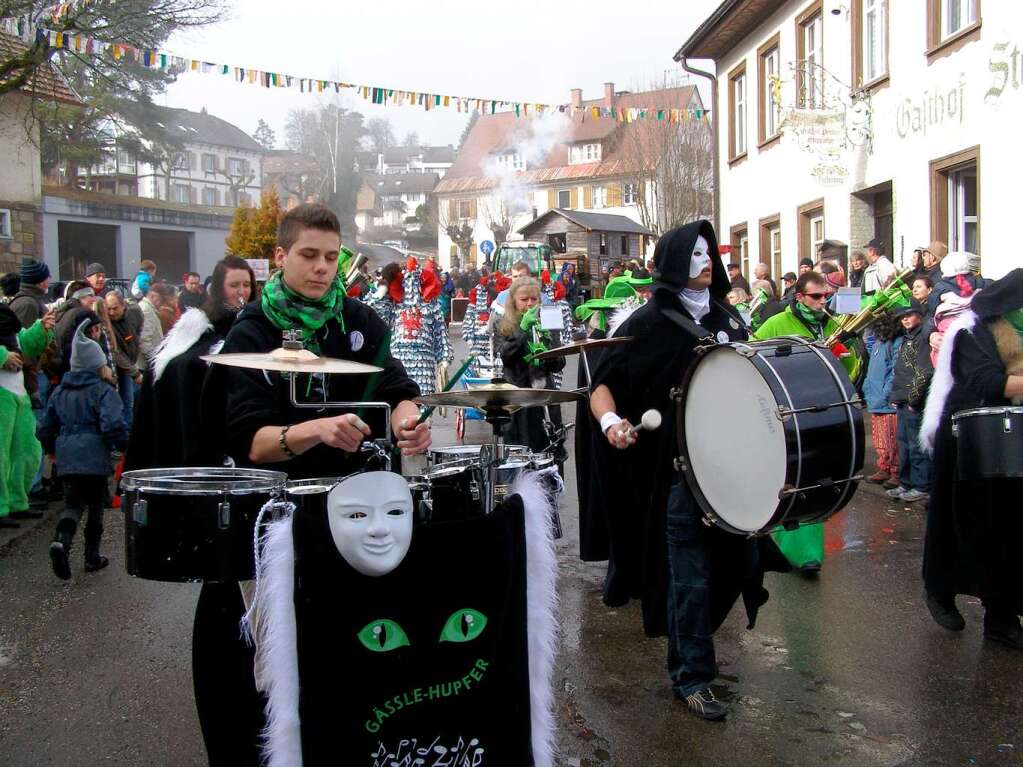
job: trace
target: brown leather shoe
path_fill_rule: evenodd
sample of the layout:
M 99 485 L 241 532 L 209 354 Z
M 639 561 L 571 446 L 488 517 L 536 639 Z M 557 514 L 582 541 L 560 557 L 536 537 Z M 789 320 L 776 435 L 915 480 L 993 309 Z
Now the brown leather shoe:
M 892 478 L 889 472 L 879 471 L 865 478 L 866 482 L 874 484 L 880 484 Z

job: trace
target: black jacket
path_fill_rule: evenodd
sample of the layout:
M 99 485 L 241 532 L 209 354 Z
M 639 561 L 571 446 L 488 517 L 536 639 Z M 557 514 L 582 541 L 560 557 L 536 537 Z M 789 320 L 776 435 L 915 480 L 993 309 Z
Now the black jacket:
M 895 360 L 892 388 L 889 399 L 891 403 L 898 405 L 908 405 L 913 411 L 922 411 L 925 404 L 933 369 L 930 359 L 930 347 L 921 324 L 911 331 L 904 332 L 904 339 L 898 350 Z
M 367 375 L 297 376 L 297 390 L 301 399 L 322 400 L 325 377 L 327 399 L 334 401 L 386 401 L 393 408 L 401 402 L 419 396 L 419 389 L 390 351 L 390 332 L 374 310 L 346 296 L 343 307 L 344 331 L 337 320 L 328 321 L 316 336 L 324 356 L 352 360 L 381 367 L 383 372 Z M 280 373 L 213 365 L 207 378 L 203 395 L 205 410 L 208 396 L 225 408 L 227 429 L 225 450 L 239 466 L 252 466 L 249 454 L 255 433 L 265 426 L 282 426 L 341 414 L 344 410 L 297 408 L 291 403 L 289 383 Z M 269 321 L 257 300 L 244 307 L 227 337 L 222 353 L 268 353 L 281 346 L 284 334 Z M 320 444 L 296 459 L 261 467 L 287 472 L 292 479 L 344 476 L 363 466 L 364 459 Z M 391 424 L 384 424 L 381 410 L 367 410 L 360 413 L 377 437 L 389 432 Z
M 523 388 L 556 388 L 551 375 L 565 369 L 565 357 L 542 361 L 539 367 L 527 364 L 524 357 L 528 354 L 527 335 L 517 328 L 511 336 L 507 336 L 498 329 L 495 333 L 495 348 L 503 363 L 503 377 L 510 383 Z M 507 437 L 511 444 L 523 444 L 535 452 L 545 452 L 550 443 L 543 426 L 543 410 L 539 408 L 523 408 L 513 414 Z M 560 407 L 550 407 L 549 411 L 553 424 L 561 425 Z
M 117 372 L 134 377 L 138 371 L 137 362 L 140 349 L 140 340 L 143 324 L 143 315 L 137 306 L 127 305 L 124 314 L 120 320 L 110 322 L 115 336 L 116 350 L 113 354 Z

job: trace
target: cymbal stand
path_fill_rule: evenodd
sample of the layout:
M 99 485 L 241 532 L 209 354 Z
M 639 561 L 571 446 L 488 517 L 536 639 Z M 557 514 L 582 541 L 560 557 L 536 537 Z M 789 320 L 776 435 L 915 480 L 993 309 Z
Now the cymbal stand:
M 493 511 L 495 504 L 495 495 L 497 480 L 497 467 L 506 459 L 504 437 L 504 432 L 510 424 L 512 414 L 503 408 L 493 408 L 484 411 L 486 421 L 491 424 L 493 431 L 493 438 L 489 451 L 481 451 L 481 462 L 486 486 L 485 491 L 482 495 L 484 500 L 484 513 L 488 514 Z

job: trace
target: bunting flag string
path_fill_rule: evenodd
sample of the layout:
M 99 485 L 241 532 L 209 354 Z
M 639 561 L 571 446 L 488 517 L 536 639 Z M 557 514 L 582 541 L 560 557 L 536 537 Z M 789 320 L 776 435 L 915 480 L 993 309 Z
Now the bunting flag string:
M 164 70 L 174 74 L 191 73 L 231 77 L 234 82 L 270 88 L 298 89 L 302 93 L 315 93 L 351 91 L 369 103 L 380 106 L 413 106 L 427 110 L 453 107 L 461 113 L 497 114 L 501 112 L 514 112 L 517 117 L 526 118 L 556 112 L 572 116 L 590 116 L 595 119 L 608 118 L 627 123 L 649 119 L 672 122 L 700 121 L 709 119 L 711 110 L 667 107 L 607 107 L 591 105 L 551 104 L 411 91 L 376 85 L 364 85 L 274 72 L 179 56 L 161 51 L 139 49 L 125 44 L 104 42 L 82 35 L 55 31 L 36 24 L 28 17 L 0 19 L 0 28 L 28 44 L 41 41 L 56 49 L 67 49 L 86 56 L 107 55 L 117 62 L 128 61 L 150 68 Z M 79 0 L 55 5 L 51 12 L 56 20 L 74 8 L 90 4 L 93 0 Z

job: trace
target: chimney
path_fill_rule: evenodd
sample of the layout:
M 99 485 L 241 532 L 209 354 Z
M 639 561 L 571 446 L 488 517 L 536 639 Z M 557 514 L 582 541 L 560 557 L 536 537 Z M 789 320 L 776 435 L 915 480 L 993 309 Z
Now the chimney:
M 615 102 L 615 91 L 613 82 L 608 82 L 604 84 L 604 91 L 603 108 L 610 109 L 614 108 Z
M 574 88 L 570 90 L 571 96 L 571 105 L 573 108 L 577 108 L 581 107 L 582 95 L 582 89 L 578 88 Z

